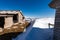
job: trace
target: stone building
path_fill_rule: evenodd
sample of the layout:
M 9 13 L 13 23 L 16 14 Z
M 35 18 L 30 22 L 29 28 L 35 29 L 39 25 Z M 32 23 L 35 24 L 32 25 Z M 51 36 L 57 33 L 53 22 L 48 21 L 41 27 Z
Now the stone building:
M 51 8 L 56 9 L 55 20 L 54 31 L 54 35 L 53 39 L 56 40 L 60 40 L 60 0 L 52 0 L 50 4 L 49 5 Z
M 20 11 L 16 11 L 12 10 L 13 11 L 9 10 L 7 10 L 3 11 L 5 10 L 0 10 L 0 28 L 5 28 L 10 27 L 15 24 L 20 23 L 24 23 L 24 17 Z
M 21 11 L 17 10 L 0 10 L 0 35 L 11 33 L 16 33 L 25 32 L 26 29 L 30 23 L 31 22 L 26 21 L 25 17 L 23 16 Z

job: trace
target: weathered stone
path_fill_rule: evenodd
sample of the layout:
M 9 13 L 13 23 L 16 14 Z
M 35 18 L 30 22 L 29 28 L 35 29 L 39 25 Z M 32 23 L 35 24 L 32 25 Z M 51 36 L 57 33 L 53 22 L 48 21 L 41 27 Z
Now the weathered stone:
M 48 5 L 51 7 L 56 9 L 55 19 L 54 30 L 54 40 L 60 40 L 60 0 L 52 0 L 52 2 Z

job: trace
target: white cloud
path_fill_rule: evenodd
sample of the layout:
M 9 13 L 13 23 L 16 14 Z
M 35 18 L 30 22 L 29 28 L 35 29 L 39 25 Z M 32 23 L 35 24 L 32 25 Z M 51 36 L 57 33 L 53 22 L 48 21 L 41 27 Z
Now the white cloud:
M 34 23 L 33 27 L 40 28 L 49 28 L 48 25 L 48 23 L 54 24 L 54 18 L 42 18 L 40 19 L 36 19 L 35 23 Z M 50 26 L 50 28 L 53 28 L 55 26 Z

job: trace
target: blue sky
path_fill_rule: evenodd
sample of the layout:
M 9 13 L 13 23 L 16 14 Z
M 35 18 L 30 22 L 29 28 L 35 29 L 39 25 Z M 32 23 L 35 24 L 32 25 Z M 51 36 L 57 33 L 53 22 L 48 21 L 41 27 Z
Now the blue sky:
M 45 17 L 54 17 L 55 13 L 55 9 L 50 8 L 48 5 L 51 1 L 52 0 L 0 0 L 0 10 L 21 10 L 24 16 L 35 17 L 40 17 L 38 18 Z

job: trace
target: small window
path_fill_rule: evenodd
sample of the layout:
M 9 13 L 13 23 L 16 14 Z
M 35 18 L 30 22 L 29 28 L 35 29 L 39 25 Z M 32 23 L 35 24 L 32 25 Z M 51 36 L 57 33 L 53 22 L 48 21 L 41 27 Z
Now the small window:
M 13 21 L 14 23 L 18 22 L 18 14 L 15 14 L 13 17 Z
M 23 19 L 25 18 L 23 17 L 22 17 Z

